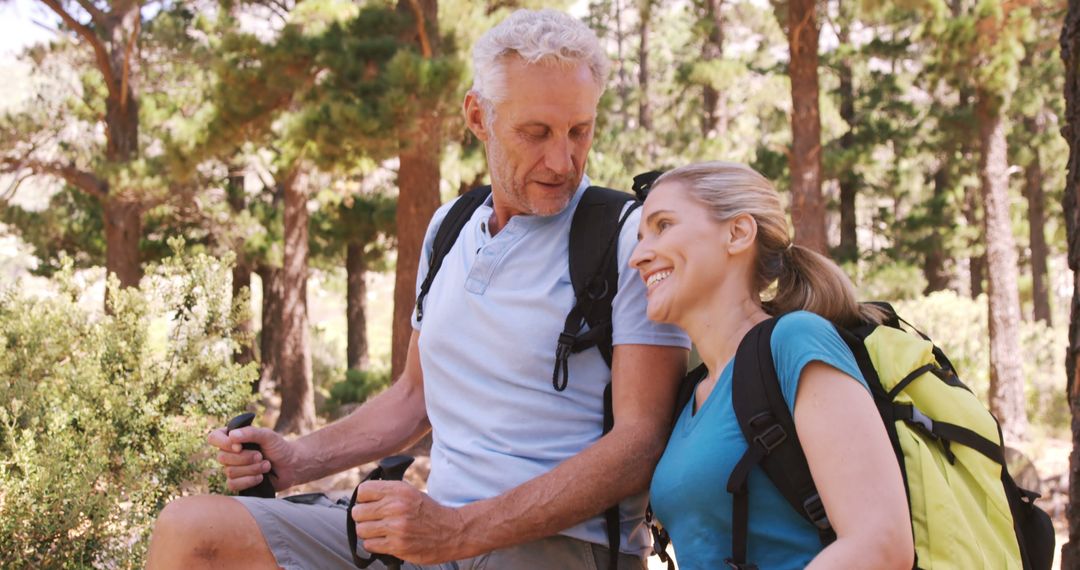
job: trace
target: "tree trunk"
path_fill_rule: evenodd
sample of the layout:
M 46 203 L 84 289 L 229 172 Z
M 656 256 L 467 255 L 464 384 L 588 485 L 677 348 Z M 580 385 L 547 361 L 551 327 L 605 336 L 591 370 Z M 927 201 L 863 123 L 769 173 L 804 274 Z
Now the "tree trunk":
M 142 206 L 137 202 L 127 200 L 117 197 L 110 196 L 103 202 L 103 212 L 106 243 L 106 269 L 109 274 L 116 275 L 122 287 L 137 286 L 142 276 L 139 247 L 142 231 Z
M 713 137 L 722 139 L 726 134 L 728 122 L 726 99 L 712 84 L 706 84 L 703 89 L 703 104 L 702 135 L 708 138 Z M 702 58 L 704 62 L 717 61 L 722 61 L 724 53 L 724 35 L 722 11 L 723 0 L 706 0 L 703 2 L 705 10 L 704 19 L 709 32 L 703 45 Z
M 364 255 L 364 244 L 356 243 L 350 243 L 347 247 L 346 263 L 347 275 L 347 367 L 351 369 L 363 370 L 368 367 L 368 351 L 365 310 L 367 293 L 365 280 L 367 268 L 367 261 Z
M 1048 325 L 1052 325 L 1052 320 L 1049 301 L 1048 272 L 1048 262 L 1049 252 L 1045 234 L 1045 199 L 1043 185 L 1043 174 L 1038 149 L 1033 147 L 1034 155 L 1031 162 L 1025 167 L 1025 195 L 1028 205 L 1028 215 L 1031 257 L 1033 308 L 1033 318 Z
M 986 250 L 989 312 L 990 360 L 990 408 L 1000 422 L 1007 444 L 1025 440 L 1028 423 L 1026 414 L 1019 334 L 1020 316 L 1017 257 L 1009 213 L 1007 145 L 1005 120 L 1001 113 L 1001 101 L 991 94 L 983 92 L 977 95 L 976 116 L 979 128 L 980 151 L 979 174 L 982 189 Z
M 639 47 L 639 126 L 646 131 L 650 131 L 653 125 L 652 118 L 652 112 L 650 103 L 651 97 L 651 92 L 649 88 L 649 75 L 648 60 L 652 10 L 652 0 L 642 0 L 640 8 Z
M 841 261 L 854 261 L 858 256 L 857 233 L 856 202 L 858 180 L 851 164 L 838 173 L 838 180 L 840 191 L 840 244 L 836 254 Z M 840 139 L 840 150 L 847 155 L 852 151 L 855 145 L 854 135 L 855 123 L 855 101 L 852 69 L 848 60 L 844 57 L 838 64 L 840 107 L 840 116 L 848 127 Z M 839 29 L 839 41 L 843 46 L 850 43 L 847 21 L 843 19 Z
M 969 276 L 971 297 L 976 298 L 984 293 L 983 285 L 985 278 L 986 256 L 985 252 L 969 254 Z M 965 188 L 963 212 L 967 225 L 983 235 L 983 227 L 979 217 L 978 192 L 976 188 L 969 186 Z M 979 235 L 972 240 L 971 246 L 977 250 L 982 244 Z
M 1072 449 L 1069 462 L 1068 493 L 1069 498 L 1066 509 L 1068 525 L 1068 541 L 1062 547 L 1062 568 L 1080 568 L 1080 387 L 1080 313 L 1080 0 L 1069 0 L 1061 37 L 1061 55 L 1065 70 L 1065 97 L 1066 109 L 1062 133 L 1070 148 L 1063 202 L 1068 248 L 1067 255 L 1069 268 L 1073 273 L 1073 293 L 1070 311 L 1069 336 L 1066 360 L 1067 388 L 1066 393 L 1071 413 Z
M 625 125 L 629 123 L 630 93 L 629 82 L 627 78 L 626 61 L 624 54 L 625 33 L 623 27 L 623 10 L 622 6 L 623 0 L 613 0 L 615 11 L 615 34 L 617 63 L 617 88 L 620 104 L 618 109 L 620 117 L 619 124 Z
M 930 210 L 929 222 L 931 235 L 926 245 L 923 269 L 927 284 L 924 294 L 947 289 L 949 284 L 949 276 L 945 270 L 946 253 L 941 230 L 944 225 L 943 212 L 945 196 L 949 183 L 949 176 L 948 165 L 942 164 L 938 169 L 934 176 L 933 196 L 929 206 Z
M 790 161 L 792 215 L 796 243 L 827 255 L 827 242 L 825 218 L 825 206 L 821 186 L 821 127 L 819 109 L 818 59 L 818 30 L 815 9 L 816 0 L 793 0 L 789 2 L 788 33 L 790 56 L 789 70 L 792 100 L 792 145 Z
M 252 320 L 250 316 L 236 324 L 235 335 L 240 337 L 240 344 L 234 355 L 234 360 L 236 364 L 244 365 L 254 361 L 254 350 L 252 344 L 252 338 L 254 327 Z M 232 292 L 234 305 L 239 297 L 246 291 L 250 294 L 252 270 L 249 265 L 245 264 L 238 258 L 237 262 L 232 271 Z
M 394 298 L 394 315 L 392 331 L 392 378 L 397 379 L 403 369 L 412 332 L 411 315 L 415 307 L 416 274 L 424 235 L 428 223 L 441 202 L 439 190 L 442 123 L 439 114 L 433 109 L 427 109 L 417 118 L 416 129 L 400 134 L 401 146 L 398 179 L 399 194 L 396 216 L 398 250 Z M 430 52 L 424 55 L 429 57 L 436 54 L 438 33 L 436 0 L 419 0 L 424 24 L 419 30 L 426 30 Z M 399 5 L 399 9 L 412 10 L 412 3 L 403 1 Z
M 251 263 L 243 253 L 244 247 L 243 237 L 238 243 L 233 243 L 232 248 L 236 255 L 236 260 L 233 269 L 232 291 L 234 304 L 246 288 L 250 295 L 252 268 Z M 242 166 L 229 165 L 226 188 L 227 200 L 234 214 L 239 215 L 246 207 L 244 190 L 245 172 Z M 241 343 L 234 357 L 235 362 L 242 365 L 255 361 L 253 341 L 254 322 L 249 314 L 243 321 L 237 323 L 236 330 L 237 336 L 241 337 Z M 259 384 L 254 384 L 253 392 L 257 391 Z M 250 310 L 250 298 L 247 305 Z
M 302 166 L 296 165 L 283 181 L 285 201 L 284 210 L 284 260 L 282 274 L 283 290 L 281 328 L 281 339 L 282 351 L 279 358 L 281 373 L 281 408 L 275 430 L 284 433 L 306 433 L 314 429 L 315 415 L 311 365 L 310 336 L 307 311 L 308 243 L 307 178 L 300 171 Z
M 140 15 L 137 3 L 116 2 L 110 15 L 112 24 L 105 32 L 111 42 L 108 57 L 112 81 L 105 104 L 106 161 L 115 164 L 128 163 L 138 157 L 139 132 L 138 104 L 134 91 L 134 80 L 137 76 L 130 68 L 135 57 L 128 58 L 129 43 L 137 39 Z M 110 194 L 103 203 L 105 221 L 107 273 L 116 274 L 122 287 L 137 286 L 142 275 L 139 250 L 142 228 L 142 206 L 135 197 L 126 195 L 123 188 L 110 188 Z
M 281 269 L 265 265 L 260 265 L 257 272 L 262 282 L 262 305 L 260 351 L 260 374 L 256 384 L 253 388 L 253 392 L 262 392 L 267 395 L 274 393 L 281 387 L 280 356 L 282 352 L 282 306 L 284 291 Z

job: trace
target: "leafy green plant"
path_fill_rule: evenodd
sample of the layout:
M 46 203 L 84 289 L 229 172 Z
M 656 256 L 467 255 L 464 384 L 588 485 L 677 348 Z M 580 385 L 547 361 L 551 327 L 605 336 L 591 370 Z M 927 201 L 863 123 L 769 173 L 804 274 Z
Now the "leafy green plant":
M 333 385 L 330 389 L 330 404 L 334 408 L 351 403 L 362 403 L 390 385 L 390 373 L 389 369 L 364 370 L 348 369 L 345 373 L 345 379 Z
M 243 303 L 232 303 L 229 261 L 184 253 L 182 240 L 171 243 L 175 254 L 147 273 L 140 288 L 120 289 L 114 278 L 108 286 L 109 312 L 104 315 L 90 314 L 76 302 L 82 292 L 67 261 L 56 277 L 60 292 L 39 298 L 8 290 L 0 299 L 0 552 L 4 552 L 0 566 L 7 568 L 141 568 L 153 519 L 167 501 L 181 493 L 181 489 L 222 489 L 222 481 L 208 476 L 212 456 L 206 451 L 205 434 L 246 403 L 256 368 L 236 366 L 230 359 L 238 343 L 230 336 Z

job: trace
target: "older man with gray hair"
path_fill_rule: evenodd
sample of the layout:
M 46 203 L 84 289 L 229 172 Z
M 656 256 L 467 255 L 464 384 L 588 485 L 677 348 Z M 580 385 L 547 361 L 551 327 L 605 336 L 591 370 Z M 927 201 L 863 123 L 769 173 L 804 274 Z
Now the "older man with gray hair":
M 556 341 L 575 298 L 567 261 L 572 215 L 590 183 L 584 172 L 609 64 L 594 34 L 582 23 L 560 12 L 521 10 L 486 33 L 474 47 L 475 84 L 463 101 L 466 124 L 485 145 L 492 183 L 490 196 L 472 212 L 428 287 L 424 287 L 436 233 L 454 203 L 445 204 L 430 221 L 417 286 L 425 291 L 423 319 L 417 313 L 405 369 L 394 384 L 348 417 L 291 442 L 271 430 L 249 427 L 210 435 L 233 491 L 248 488 L 269 477 L 278 491 L 393 454 L 433 431 L 431 471 L 427 495 L 402 482 L 374 481 L 361 484 L 351 516 L 364 550 L 403 558 L 405 568 L 535 570 L 614 567 L 641 570 L 650 542 L 643 521 L 645 492 L 668 435 L 676 383 L 685 369 L 688 341 L 681 331 L 647 321 L 644 282 L 626 265 L 636 240 L 639 212 L 632 212 L 617 237 L 618 291 L 612 300 L 610 368 L 598 349 L 583 350 L 565 360 L 564 371 L 571 380 L 553 389 L 550 377 Z M 353 568 L 346 534 L 346 509 L 341 504 L 297 504 L 288 500 L 194 495 L 168 504 L 156 524 L 149 555 L 150 568 L 240 567 Z M 611 553 L 602 511 L 619 504 L 618 553 Z M 604 431 L 604 390 L 610 381 L 614 425 Z M 248 441 L 261 445 L 261 452 L 240 449 Z

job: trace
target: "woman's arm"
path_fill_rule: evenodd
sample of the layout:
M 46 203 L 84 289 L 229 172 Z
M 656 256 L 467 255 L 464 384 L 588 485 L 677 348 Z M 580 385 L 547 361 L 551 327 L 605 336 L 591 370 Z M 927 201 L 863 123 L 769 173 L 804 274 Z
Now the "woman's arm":
M 912 568 L 914 551 L 908 503 L 899 466 L 884 426 L 869 392 L 855 380 L 832 366 L 816 361 L 803 367 L 797 391 L 794 418 L 797 432 L 817 488 L 838 539 L 817 555 L 807 568 Z

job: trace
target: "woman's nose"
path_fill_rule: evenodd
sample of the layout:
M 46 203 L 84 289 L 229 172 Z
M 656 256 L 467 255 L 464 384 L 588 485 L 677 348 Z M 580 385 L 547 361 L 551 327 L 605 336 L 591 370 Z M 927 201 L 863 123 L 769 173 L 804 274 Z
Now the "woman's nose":
M 637 270 L 640 270 L 642 265 L 646 263 L 652 259 L 652 251 L 646 239 L 641 239 L 635 247 L 630 258 L 628 263 L 630 268 Z

